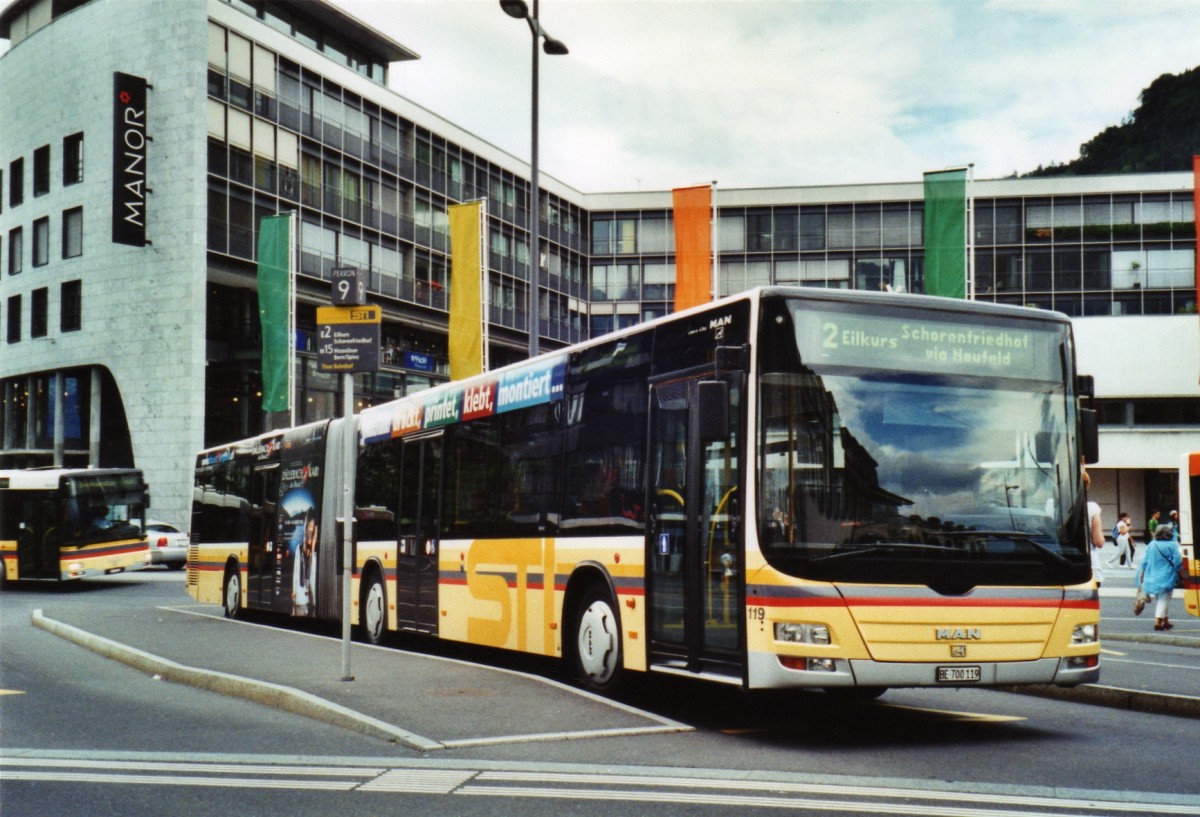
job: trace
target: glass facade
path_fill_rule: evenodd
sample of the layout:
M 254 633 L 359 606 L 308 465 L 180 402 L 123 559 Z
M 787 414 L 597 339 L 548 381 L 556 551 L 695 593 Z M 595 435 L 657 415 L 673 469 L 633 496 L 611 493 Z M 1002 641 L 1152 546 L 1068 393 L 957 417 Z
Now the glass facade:
M 1178 314 L 1196 312 L 1195 263 L 1196 233 L 1191 191 L 1177 193 L 1108 194 L 974 199 L 975 299 L 1051 309 L 1072 316 Z M 794 285 L 923 293 L 923 201 L 913 201 L 759 207 L 719 207 L 715 250 L 718 294 L 726 295 L 761 285 Z M 673 224 L 670 212 L 645 210 L 592 213 L 591 300 L 595 303 L 624 301 L 650 307 L 670 303 L 673 296 Z
M 212 264 L 223 266 L 256 260 L 257 226 L 262 217 L 291 210 L 299 211 L 298 266 L 301 288 L 325 298 L 324 282 L 334 267 L 352 266 L 367 270 L 372 300 L 385 306 L 383 372 L 364 383 L 366 404 L 390 399 L 448 377 L 446 326 L 450 264 L 448 206 L 477 198 L 487 201 L 488 316 L 493 338 L 510 337 L 511 343 L 492 349 L 493 366 L 523 358 L 528 326 L 530 193 L 528 181 L 486 159 L 213 21 L 208 37 L 208 250 Z M 540 232 L 543 239 L 539 329 L 544 340 L 562 345 L 586 338 L 587 217 L 581 207 L 542 190 Z M 209 440 L 214 442 L 256 432 L 254 413 L 231 407 L 236 401 L 255 400 L 260 373 L 238 352 L 256 348 L 259 333 L 254 320 L 243 321 L 230 335 L 211 309 L 214 298 L 227 308 L 225 315 L 258 316 L 249 293 L 215 284 L 210 293 L 209 334 L 221 359 L 209 361 L 210 380 L 235 394 L 209 396 Z M 296 345 L 306 373 L 315 370 L 315 310 L 300 305 Z M 325 389 L 305 373 L 302 411 L 312 405 L 317 417 L 335 414 L 336 382 Z M 299 12 L 290 12 L 291 34 L 305 29 Z

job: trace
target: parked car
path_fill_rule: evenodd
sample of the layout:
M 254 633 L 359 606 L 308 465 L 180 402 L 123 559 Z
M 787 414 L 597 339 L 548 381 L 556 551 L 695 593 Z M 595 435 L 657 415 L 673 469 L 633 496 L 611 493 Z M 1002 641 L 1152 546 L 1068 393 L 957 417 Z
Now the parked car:
M 190 539 L 189 533 L 182 531 L 177 527 L 165 522 L 151 519 L 146 521 L 145 530 L 149 542 L 151 557 L 151 565 L 164 564 L 170 569 L 175 570 L 185 567 Z

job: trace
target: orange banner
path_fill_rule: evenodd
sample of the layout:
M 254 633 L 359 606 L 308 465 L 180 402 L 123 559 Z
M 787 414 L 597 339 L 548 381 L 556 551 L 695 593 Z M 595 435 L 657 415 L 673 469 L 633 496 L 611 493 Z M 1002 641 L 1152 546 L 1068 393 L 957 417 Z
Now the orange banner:
M 676 311 L 709 302 L 711 298 L 711 254 L 712 242 L 711 205 L 712 191 L 710 185 L 673 189 L 674 225 L 676 241 L 676 278 L 674 307 Z

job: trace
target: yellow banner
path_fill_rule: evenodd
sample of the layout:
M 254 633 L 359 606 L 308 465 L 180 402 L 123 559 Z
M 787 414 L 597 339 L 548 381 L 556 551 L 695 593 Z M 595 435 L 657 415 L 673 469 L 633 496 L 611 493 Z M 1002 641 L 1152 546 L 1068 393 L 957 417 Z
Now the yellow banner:
M 449 339 L 448 344 L 451 380 L 462 379 L 483 372 L 483 327 L 482 300 L 481 201 L 448 206 L 451 244 L 451 270 L 449 312 Z

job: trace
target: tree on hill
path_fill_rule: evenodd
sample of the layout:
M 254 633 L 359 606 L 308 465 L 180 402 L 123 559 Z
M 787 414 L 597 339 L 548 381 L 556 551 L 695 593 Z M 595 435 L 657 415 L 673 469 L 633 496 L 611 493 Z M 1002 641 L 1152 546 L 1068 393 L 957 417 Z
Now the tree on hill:
M 1178 74 L 1162 74 L 1141 92 L 1139 106 L 1120 125 L 1110 126 L 1082 145 L 1078 158 L 1064 164 L 1054 163 L 1027 173 L 1025 177 L 1176 171 L 1192 170 L 1192 156 L 1200 154 L 1200 66 Z

